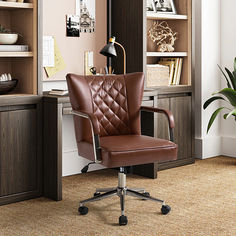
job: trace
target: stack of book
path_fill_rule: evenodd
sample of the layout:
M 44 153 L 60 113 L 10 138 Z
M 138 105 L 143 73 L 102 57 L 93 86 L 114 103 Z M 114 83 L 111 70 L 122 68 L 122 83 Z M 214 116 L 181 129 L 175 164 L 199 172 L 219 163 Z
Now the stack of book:
M 68 95 L 68 90 L 58 89 L 53 89 L 50 91 L 49 92 L 50 95 L 54 95 L 63 96 Z
M 178 85 L 180 84 L 181 74 L 182 72 L 183 58 L 161 58 L 158 64 L 169 66 L 169 72 L 170 70 L 169 77 L 169 85 Z
M 0 45 L 0 52 L 24 52 L 28 51 L 28 45 Z

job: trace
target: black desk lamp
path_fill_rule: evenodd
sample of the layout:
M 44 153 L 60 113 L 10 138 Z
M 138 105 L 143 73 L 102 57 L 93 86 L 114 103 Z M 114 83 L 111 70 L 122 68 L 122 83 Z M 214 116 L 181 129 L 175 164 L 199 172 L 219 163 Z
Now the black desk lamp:
M 119 43 L 115 41 L 115 37 L 112 37 L 109 39 L 109 43 L 105 46 L 104 47 L 100 52 L 100 54 L 101 54 L 108 57 L 117 57 L 116 49 L 115 48 L 114 44 L 115 44 L 121 47 L 123 51 L 124 61 L 124 74 L 126 74 L 126 52 L 123 46 Z

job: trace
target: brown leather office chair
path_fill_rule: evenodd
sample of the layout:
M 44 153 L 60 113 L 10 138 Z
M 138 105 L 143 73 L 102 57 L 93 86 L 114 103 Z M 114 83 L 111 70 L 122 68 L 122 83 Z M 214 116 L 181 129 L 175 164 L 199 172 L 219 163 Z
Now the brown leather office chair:
M 173 138 L 174 118 L 170 111 L 151 107 L 141 107 L 144 84 L 144 77 L 143 73 L 133 73 L 125 75 L 97 76 L 81 76 L 73 74 L 68 74 L 67 79 L 69 94 L 74 116 L 74 123 L 79 155 L 94 162 L 91 163 L 99 163 L 108 168 L 120 167 L 118 178 L 118 187 L 105 189 L 97 189 L 93 197 L 80 202 L 79 212 L 82 216 L 88 214 L 88 209 L 84 204 L 116 195 L 120 196 L 121 214 L 119 221 L 119 225 L 127 225 L 127 220 L 124 211 L 124 202 L 125 194 L 143 199 L 150 200 L 162 203 L 161 210 L 163 214 L 168 214 L 171 208 L 163 201 L 152 197 L 143 189 L 130 189 L 126 187 L 126 168 L 130 166 L 156 162 L 165 160 L 168 161 L 177 159 L 177 146 L 172 142 Z M 156 112 L 165 114 L 169 120 L 170 141 L 141 135 L 140 122 L 140 111 L 143 110 L 150 112 Z M 86 172 L 89 166 L 86 166 L 82 172 Z

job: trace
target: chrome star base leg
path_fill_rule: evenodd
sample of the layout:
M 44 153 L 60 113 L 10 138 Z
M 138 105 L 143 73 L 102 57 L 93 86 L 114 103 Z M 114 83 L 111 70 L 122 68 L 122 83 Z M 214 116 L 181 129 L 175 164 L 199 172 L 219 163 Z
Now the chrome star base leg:
M 79 208 L 78 210 L 81 215 L 85 215 L 88 213 L 88 209 L 84 204 L 91 202 L 102 200 L 110 197 L 117 196 L 120 198 L 121 215 L 119 218 L 119 224 L 120 226 L 125 225 L 128 223 L 128 219 L 125 215 L 125 195 L 130 196 L 138 198 L 144 200 L 149 200 L 160 203 L 162 204 L 161 213 L 165 215 L 169 213 L 171 209 L 167 204 L 166 206 L 164 201 L 156 198 L 151 197 L 149 193 L 144 191 L 146 190 L 142 188 L 130 188 L 130 189 L 126 187 L 126 177 L 125 170 L 122 166 L 119 173 L 118 174 L 118 187 L 114 188 L 102 188 L 96 189 L 96 192 L 94 193 L 94 197 L 84 200 L 79 203 Z

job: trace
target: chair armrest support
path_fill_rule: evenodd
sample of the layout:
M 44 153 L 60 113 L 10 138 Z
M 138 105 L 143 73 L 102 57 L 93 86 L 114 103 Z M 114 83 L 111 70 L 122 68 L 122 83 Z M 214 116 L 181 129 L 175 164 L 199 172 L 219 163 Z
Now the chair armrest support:
M 77 111 L 73 110 L 72 109 L 71 114 L 78 116 L 82 118 L 88 119 L 91 127 L 92 137 L 94 153 L 94 161 L 97 165 L 98 164 L 102 162 L 101 155 L 101 151 L 99 135 L 99 127 L 97 118 L 94 114 L 83 111 Z
M 152 107 L 141 106 L 141 110 L 143 111 L 150 112 L 160 113 L 165 114 L 168 120 L 169 124 L 169 130 L 170 140 L 173 141 L 174 141 L 174 138 L 173 129 L 175 126 L 174 117 L 171 111 L 163 109 Z

